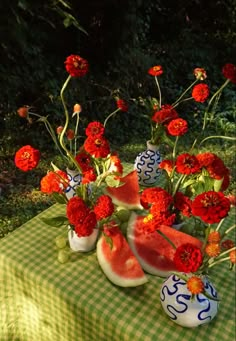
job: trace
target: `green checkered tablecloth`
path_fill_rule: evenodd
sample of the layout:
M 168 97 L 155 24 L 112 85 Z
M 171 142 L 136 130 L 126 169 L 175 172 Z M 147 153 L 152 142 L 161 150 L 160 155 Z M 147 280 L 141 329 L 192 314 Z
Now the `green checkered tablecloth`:
M 41 217 L 53 217 L 60 209 L 60 205 L 54 205 L 26 223 L 0 241 L 0 341 L 160 341 L 164 340 L 179 341 L 187 340 L 228 341 L 235 340 L 235 274 L 227 270 L 224 265 L 215 268 L 212 276 L 214 285 L 217 289 L 221 300 L 217 317 L 210 323 L 199 327 L 190 329 L 181 327 L 170 321 L 163 311 L 160 303 L 159 292 L 163 279 L 148 274 L 149 283 L 136 288 L 121 288 L 114 285 L 106 279 L 98 264 L 95 251 L 89 254 L 76 254 L 72 261 L 61 265 L 57 260 L 57 250 L 55 246 L 55 237 L 62 232 L 60 228 L 49 227 L 42 222 Z M 226 221 L 227 227 L 233 223 L 234 216 L 232 213 Z

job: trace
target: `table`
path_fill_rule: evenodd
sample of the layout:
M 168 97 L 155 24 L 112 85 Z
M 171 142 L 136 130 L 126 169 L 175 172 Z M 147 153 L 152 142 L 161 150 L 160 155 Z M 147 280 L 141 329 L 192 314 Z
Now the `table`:
M 234 273 L 227 270 L 225 266 L 216 267 L 212 278 L 222 300 L 217 317 L 210 323 L 197 328 L 190 329 L 179 326 L 169 320 L 162 310 L 159 299 L 159 292 L 163 279 L 148 274 L 149 283 L 135 288 L 120 288 L 109 282 L 98 265 L 95 252 L 83 255 L 79 254 L 69 263 L 61 264 L 57 261 L 57 251 L 55 245 L 55 237 L 62 232 L 59 228 L 55 228 L 45 225 L 40 218 L 54 216 L 60 209 L 60 205 L 55 204 L 4 238 L 0 242 L 0 341 L 7 341 L 160 341 L 164 340 L 179 341 L 205 340 L 210 341 L 230 341 L 235 340 L 235 290 Z M 233 214 L 228 220 L 234 220 Z

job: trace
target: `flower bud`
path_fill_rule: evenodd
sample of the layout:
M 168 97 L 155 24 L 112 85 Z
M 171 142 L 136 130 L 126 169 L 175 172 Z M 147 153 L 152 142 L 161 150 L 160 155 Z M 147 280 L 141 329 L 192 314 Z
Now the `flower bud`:
M 80 113 L 82 110 L 82 108 L 80 104 L 76 103 L 73 108 L 73 113 Z
M 56 130 L 56 131 L 59 136 L 61 134 L 63 130 L 63 126 L 58 126 Z
M 67 133 L 66 134 L 68 140 L 72 140 L 75 136 L 75 133 L 73 129 L 68 129 Z
M 196 78 L 196 79 L 201 80 L 205 80 L 207 77 L 206 72 L 204 68 L 195 68 L 193 74 L 194 72 L 194 74 Z
M 27 106 L 23 107 L 20 107 L 17 111 L 18 115 L 23 118 L 25 118 L 29 115 L 28 114 L 29 107 L 25 107 Z

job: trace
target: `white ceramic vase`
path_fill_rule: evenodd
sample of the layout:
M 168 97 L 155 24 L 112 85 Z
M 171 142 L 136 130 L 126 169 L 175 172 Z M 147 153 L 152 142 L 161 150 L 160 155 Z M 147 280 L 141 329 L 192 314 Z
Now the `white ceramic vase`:
M 144 151 L 139 153 L 136 158 L 134 163 L 134 167 L 137 171 L 137 172 L 139 183 L 142 187 L 143 186 L 147 187 L 152 186 L 156 183 L 161 174 L 161 169 L 159 169 L 159 164 L 161 163 L 162 159 L 159 151 L 159 147 L 156 145 L 152 145 L 149 140 L 148 142 L 147 140 L 147 149 Z
M 68 239 L 71 250 L 77 252 L 88 252 L 94 249 L 96 245 L 96 243 L 98 236 L 99 231 L 98 229 L 94 229 L 91 235 L 84 237 L 80 237 L 76 234 L 74 230 L 72 230 L 69 226 L 68 235 Z
M 207 298 L 205 295 L 201 294 L 194 295 L 194 299 L 191 299 L 191 294 L 187 288 L 185 281 L 177 276 L 172 274 L 166 279 L 161 288 L 160 295 L 161 304 L 165 312 L 173 322 L 184 327 L 194 327 L 211 322 L 218 312 L 219 301 Z M 215 299 L 217 299 L 217 291 L 206 276 L 203 279 L 205 291 L 212 297 Z

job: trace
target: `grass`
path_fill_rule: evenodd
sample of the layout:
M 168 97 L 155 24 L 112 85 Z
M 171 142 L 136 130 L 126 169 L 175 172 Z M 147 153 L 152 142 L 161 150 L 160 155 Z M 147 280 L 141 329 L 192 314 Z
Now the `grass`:
M 41 157 L 40 165 L 33 171 L 25 173 L 17 169 L 14 164 L 14 155 L 10 154 L 5 156 L 0 156 L 0 168 L 3 170 L 0 175 L 0 239 L 17 228 L 33 217 L 53 204 L 54 202 L 50 197 L 40 192 L 40 180 L 46 173 L 50 165 L 50 161 L 58 162 L 57 157 L 54 153 L 49 155 L 45 153 Z M 216 140 L 216 143 L 208 143 L 206 147 L 201 151 L 211 151 L 219 156 L 231 170 L 231 182 L 229 187 L 226 192 L 236 194 L 236 158 L 235 144 L 226 142 L 222 143 L 222 140 Z M 113 149 L 118 151 L 119 155 L 123 162 L 133 162 L 137 154 L 141 151 L 145 150 L 146 144 L 136 139 L 129 143 L 118 147 L 113 145 Z M 166 146 L 162 146 L 161 152 L 165 159 L 170 151 Z M 186 145 L 189 141 L 184 141 L 179 149 L 187 150 Z

